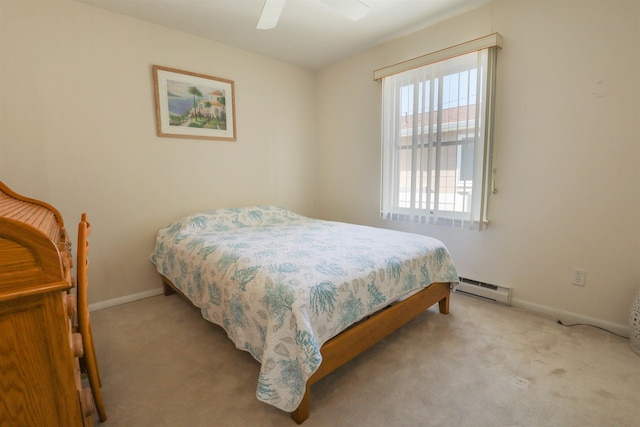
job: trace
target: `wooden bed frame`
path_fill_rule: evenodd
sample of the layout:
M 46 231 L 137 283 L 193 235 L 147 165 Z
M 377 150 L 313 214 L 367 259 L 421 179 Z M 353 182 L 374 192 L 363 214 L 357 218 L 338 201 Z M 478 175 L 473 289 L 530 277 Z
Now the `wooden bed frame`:
M 322 363 L 316 372 L 307 381 L 305 394 L 299 406 L 291 415 L 292 419 L 299 425 L 309 417 L 310 397 L 310 386 L 349 361 L 379 341 L 383 339 L 422 313 L 437 302 L 441 314 L 449 314 L 450 290 L 450 283 L 437 282 L 403 300 L 399 301 L 359 322 L 354 326 L 344 331 L 328 341 L 321 347 Z M 162 276 L 164 291 L 164 295 L 179 294 L 185 299 L 189 300 L 168 278 Z

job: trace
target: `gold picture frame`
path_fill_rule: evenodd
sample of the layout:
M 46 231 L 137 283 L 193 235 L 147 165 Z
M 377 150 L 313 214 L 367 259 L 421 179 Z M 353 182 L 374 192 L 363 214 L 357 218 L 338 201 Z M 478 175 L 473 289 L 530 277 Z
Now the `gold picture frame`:
M 153 69 L 156 115 L 156 123 L 157 135 L 161 137 L 169 137 L 236 141 L 236 128 L 234 82 L 226 79 L 161 66 L 153 65 Z

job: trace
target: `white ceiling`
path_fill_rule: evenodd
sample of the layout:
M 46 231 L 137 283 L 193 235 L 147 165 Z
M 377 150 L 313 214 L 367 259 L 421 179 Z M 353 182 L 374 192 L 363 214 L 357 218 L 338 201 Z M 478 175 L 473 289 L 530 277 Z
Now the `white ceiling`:
M 490 0 L 359 0 L 370 7 L 369 13 L 360 21 L 354 22 L 341 15 L 320 0 L 287 0 L 276 28 L 271 30 L 257 30 L 256 25 L 265 0 L 78 0 L 84 3 L 220 42 L 274 58 L 312 70 L 316 70 L 366 50 L 381 43 L 421 29 L 486 3 Z

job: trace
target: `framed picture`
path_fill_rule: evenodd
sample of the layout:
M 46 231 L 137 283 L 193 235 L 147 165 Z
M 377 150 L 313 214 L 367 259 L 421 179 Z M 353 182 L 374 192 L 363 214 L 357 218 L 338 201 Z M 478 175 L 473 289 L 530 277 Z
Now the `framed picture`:
M 156 120 L 157 134 L 162 137 L 171 137 L 236 141 L 236 135 L 234 85 L 233 81 L 191 72 L 153 65 L 154 84 L 155 88 Z

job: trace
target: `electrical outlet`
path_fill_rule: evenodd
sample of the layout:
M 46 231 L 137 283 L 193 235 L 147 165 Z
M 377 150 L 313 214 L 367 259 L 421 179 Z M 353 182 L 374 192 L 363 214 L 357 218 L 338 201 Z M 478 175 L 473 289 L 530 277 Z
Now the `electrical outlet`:
M 572 279 L 571 283 L 578 286 L 584 286 L 585 284 L 585 278 L 586 272 L 584 269 L 574 268 L 572 271 Z

